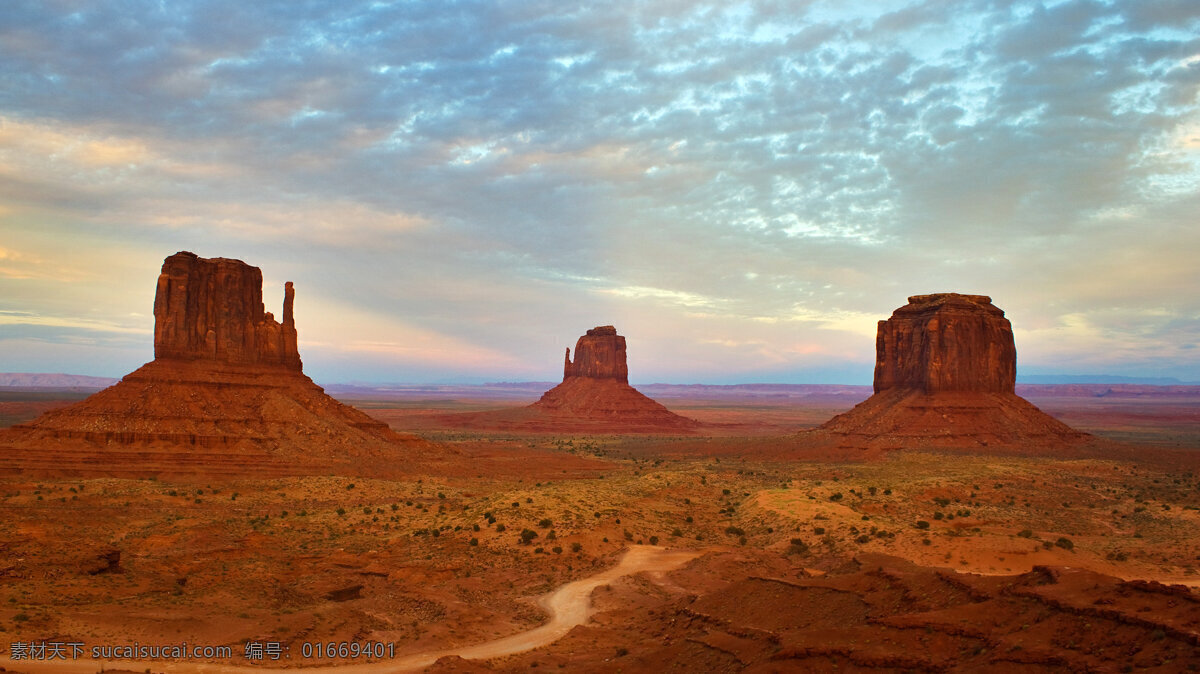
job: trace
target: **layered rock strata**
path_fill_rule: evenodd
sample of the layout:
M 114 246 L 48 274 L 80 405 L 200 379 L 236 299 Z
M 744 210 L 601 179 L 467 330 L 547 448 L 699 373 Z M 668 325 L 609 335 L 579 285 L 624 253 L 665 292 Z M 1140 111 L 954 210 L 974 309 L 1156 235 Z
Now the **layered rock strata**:
M 993 305 L 989 296 L 940 293 L 908 297 L 908 304 L 896 310 L 888 320 L 879 322 L 874 387 L 876 393 L 895 388 L 919 390 L 929 394 L 944 391 L 965 391 L 1013 393 L 1016 373 L 1016 351 L 1011 326 L 1003 311 Z
M 610 430 L 673 430 L 688 429 L 698 426 L 698 422 L 670 412 L 667 408 L 639 392 L 628 384 L 628 374 L 626 341 L 613 326 L 597 326 L 578 339 L 573 362 L 568 348 L 565 361 L 563 383 L 547 391 L 531 408 L 544 416 L 555 418 L 559 423 L 606 424 Z
M 896 310 L 888 320 L 879 321 L 873 395 L 853 409 L 826 422 L 819 429 L 839 436 L 841 444 L 883 449 L 934 447 L 1021 446 L 1072 443 L 1088 438 L 1015 395 L 1016 353 L 1011 324 L 987 296 L 942 293 L 911 296 L 908 304 Z
M 275 365 L 297 371 L 302 369 L 293 314 L 294 290 L 291 282 L 286 282 L 281 324 L 276 322 L 273 315 L 265 310 L 262 298 L 262 274 L 260 270 L 239 260 L 220 258 L 206 259 L 189 252 L 179 252 L 166 259 L 158 278 L 154 306 L 155 325 L 154 338 L 155 358 L 206 359 L 225 363 Z
M 599 326 L 588 330 L 586 334 L 578 339 L 575 348 L 575 359 L 572 363 L 569 347 L 566 352 L 564 367 L 564 382 L 573 377 L 581 377 L 593 379 L 609 379 L 628 384 L 628 373 L 625 337 L 618 335 L 614 326 Z
M 226 475 L 293 475 L 387 467 L 414 460 L 413 452 L 436 447 L 418 437 L 398 434 L 383 423 L 328 396 L 302 372 L 293 317 L 294 288 L 286 284 L 282 324 L 262 307 L 261 270 L 237 260 L 200 258 L 184 251 L 167 258 L 158 279 L 155 301 L 155 359 L 113 385 L 76 404 L 47 413 L 32 422 L 0 432 L 0 468 L 43 474 L 137 476 L 187 474 Z

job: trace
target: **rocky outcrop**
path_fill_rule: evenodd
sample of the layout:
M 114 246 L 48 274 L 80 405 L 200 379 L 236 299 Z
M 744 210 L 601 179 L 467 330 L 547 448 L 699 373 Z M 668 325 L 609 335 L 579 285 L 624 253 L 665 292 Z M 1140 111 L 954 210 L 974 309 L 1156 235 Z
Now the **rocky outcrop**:
M 1078 442 L 1090 438 L 1051 417 L 1015 394 L 1016 354 L 1011 324 L 987 296 L 940 293 L 910 297 L 907 305 L 896 310 L 888 320 L 879 322 L 873 395 L 853 409 L 824 423 L 816 433 L 832 437 L 837 446 L 870 449 L 1008 447 L 1034 451 Z
M 589 330 L 577 341 L 573 363 L 568 348 L 565 357 L 563 382 L 545 392 L 537 402 L 521 408 L 426 416 L 444 427 L 477 430 L 535 433 L 553 432 L 613 433 L 688 433 L 702 426 L 699 422 L 676 414 L 628 384 L 626 341 L 613 326 L 601 326 Z
M 879 322 L 874 385 L 875 393 L 897 388 L 917 390 L 930 394 L 945 391 L 963 391 L 1013 393 L 1016 373 L 1016 353 L 1011 326 L 1003 311 L 991 304 L 990 296 L 951 293 L 910 296 L 907 305 L 896 310 L 888 320 Z
M 563 382 L 545 393 L 538 401 L 526 409 L 534 413 L 535 419 L 520 419 L 527 428 L 542 427 L 564 429 L 628 432 L 650 432 L 686 430 L 698 426 L 698 422 L 672 413 L 662 405 L 644 395 L 628 384 L 626 341 L 613 326 L 599 326 L 589 330 L 577 340 L 574 361 L 570 358 L 570 349 L 566 353 Z
M 262 299 L 262 274 L 260 270 L 239 260 L 220 258 L 206 259 L 189 252 L 179 252 L 165 259 L 158 281 L 154 305 L 155 327 L 154 340 L 155 358 L 204 359 L 228 363 L 278 365 L 297 371 L 301 370 L 293 312 L 294 290 L 291 282 L 286 283 L 282 317 L 282 323 L 276 322 L 273 315 L 265 311 Z
M 293 316 L 294 288 L 286 283 L 282 324 L 263 309 L 260 270 L 235 259 L 203 259 L 183 251 L 167 258 L 158 279 L 155 301 L 155 360 L 124 377 L 120 382 L 70 406 L 48 412 L 32 422 L 0 432 L 0 470 L 38 474 L 140 477 L 155 475 L 270 476 L 324 473 L 334 470 L 344 474 L 397 472 L 422 460 L 416 453 L 441 454 L 440 447 L 414 436 L 397 434 L 383 423 L 332 398 L 302 373 Z
M 582 377 L 596 379 L 612 379 L 624 383 L 628 383 L 628 369 L 626 355 L 626 342 L 623 336 L 618 335 L 614 326 L 600 326 L 589 330 L 578 339 L 575 349 L 575 358 L 573 363 L 567 348 L 564 366 L 564 381 L 572 377 Z

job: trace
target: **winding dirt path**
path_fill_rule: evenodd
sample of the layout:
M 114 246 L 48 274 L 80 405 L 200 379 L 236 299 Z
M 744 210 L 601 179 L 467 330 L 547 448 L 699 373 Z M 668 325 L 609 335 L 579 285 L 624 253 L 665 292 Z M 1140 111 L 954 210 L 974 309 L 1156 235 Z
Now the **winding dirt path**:
M 407 655 L 391 660 L 367 663 L 288 668 L 310 674 L 372 674 L 413 671 L 429 666 L 442 657 L 456 655 L 465 659 L 489 659 L 527 651 L 552 643 L 565 635 L 574 627 L 586 623 L 592 614 L 591 595 L 594 589 L 625 576 L 647 571 L 657 582 L 665 572 L 678 568 L 702 553 L 688 550 L 668 550 L 660 547 L 635 545 L 630 547 L 616 566 L 592 576 L 567 583 L 539 598 L 538 602 L 549 614 L 549 622 L 539 627 L 506 637 L 474 645 Z M 113 661 L 91 660 L 41 662 L 35 661 L 12 661 L 5 657 L 0 662 L 8 671 L 32 674 L 92 674 L 103 669 L 145 670 L 183 674 L 246 674 L 277 670 L 265 665 L 233 665 L 213 663 Z

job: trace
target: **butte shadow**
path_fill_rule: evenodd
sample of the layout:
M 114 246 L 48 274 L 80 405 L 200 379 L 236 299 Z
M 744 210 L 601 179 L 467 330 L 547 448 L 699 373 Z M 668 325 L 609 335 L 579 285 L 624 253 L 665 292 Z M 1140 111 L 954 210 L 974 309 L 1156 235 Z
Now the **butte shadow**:
M 12 472 L 60 475 L 139 477 L 164 475 L 271 476 L 335 473 L 383 475 L 409 470 L 454 452 L 415 436 L 396 433 L 385 424 L 331 398 L 302 372 L 293 317 L 294 288 L 286 283 L 282 323 L 263 310 L 261 270 L 236 259 L 207 259 L 182 251 L 165 259 L 155 295 L 155 359 L 89 398 L 0 433 L 0 467 Z
M 429 415 L 423 422 L 424 427 L 515 432 L 566 432 L 608 434 L 688 434 L 702 428 L 702 423 L 674 413 L 629 385 L 626 342 L 613 326 L 600 326 L 589 330 L 577 340 L 573 362 L 568 347 L 565 358 L 563 382 L 544 393 L 534 404 L 519 408 L 479 412 Z

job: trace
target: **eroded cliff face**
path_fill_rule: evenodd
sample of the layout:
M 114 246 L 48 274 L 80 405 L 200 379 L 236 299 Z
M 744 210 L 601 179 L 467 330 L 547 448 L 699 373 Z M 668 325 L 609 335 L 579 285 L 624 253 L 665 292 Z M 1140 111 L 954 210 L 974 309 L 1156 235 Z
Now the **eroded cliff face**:
M 575 358 L 573 363 L 568 348 L 564 365 L 564 382 L 571 377 L 582 377 L 596 379 L 612 379 L 624 383 L 628 383 L 628 373 L 625 337 L 618 335 L 614 326 L 600 326 L 589 330 L 578 339 L 575 349 Z
M 155 360 L 124 377 L 120 382 L 75 404 L 48 413 L 31 422 L 0 431 L 0 469 L 52 474 L 130 476 L 169 475 L 228 476 L 322 474 L 335 470 L 375 475 L 400 470 L 426 457 L 449 455 L 445 449 L 417 437 L 395 433 L 384 423 L 332 398 L 302 373 L 292 309 L 295 290 L 286 283 L 282 324 L 263 309 L 261 270 L 236 259 L 203 259 L 187 251 L 167 257 L 157 281 L 155 301 Z
M 157 284 L 154 306 L 155 324 L 154 346 L 156 359 L 210 360 L 234 364 L 276 365 L 298 371 L 302 366 L 297 347 L 297 338 L 293 315 L 294 289 L 291 282 L 286 283 L 282 323 L 276 322 L 273 315 L 265 311 L 262 299 L 262 275 L 260 270 L 239 260 L 220 258 L 206 259 L 189 252 L 179 252 L 165 259 Z
M 1003 311 L 993 305 L 988 296 L 951 293 L 910 296 L 907 305 L 896 310 L 888 320 L 879 322 L 874 387 L 876 393 L 894 389 L 909 389 L 931 394 L 941 392 L 980 392 L 1013 393 L 1016 373 L 1016 352 L 1011 326 Z
M 943 293 L 913 296 L 887 320 L 879 323 L 873 397 L 821 425 L 819 430 L 833 433 L 839 446 L 882 449 L 945 447 L 1059 447 L 1084 441 L 1089 437 L 1049 416 L 1015 394 L 1016 352 L 1010 323 L 987 296 Z

